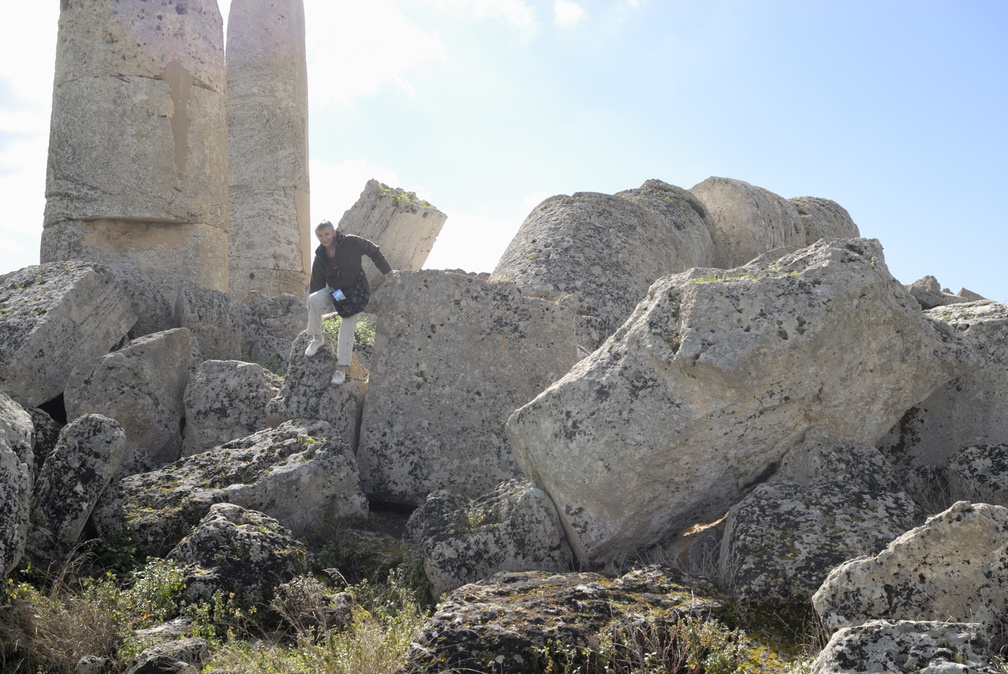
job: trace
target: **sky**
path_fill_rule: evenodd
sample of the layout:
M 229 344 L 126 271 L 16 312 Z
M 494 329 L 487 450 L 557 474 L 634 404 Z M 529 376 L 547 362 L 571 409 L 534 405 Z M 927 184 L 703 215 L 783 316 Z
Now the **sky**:
M 988 0 L 305 0 L 309 72 L 311 220 L 338 219 L 352 206 L 369 178 L 416 192 L 449 216 L 425 266 L 490 272 L 533 206 L 549 196 L 586 191 L 612 194 L 656 178 L 687 189 L 713 175 L 739 179 L 786 197 L 810 196 L 832 199 L 848 210 L 863 236 L 881 240 L 891 274 L 907 285 L 929 274 L 954 293 L 963 287 L 1000 302 L 1008 302 L 1008 216 L 1000 201 L 1008 191 L 1008 1 Z M 38 262 L 45 194 L 46 157 L 59 2 L 49 1 L 6 6 L 0 45 L 0 274 Z M 225 19 L 230 0 L 219 0 Z

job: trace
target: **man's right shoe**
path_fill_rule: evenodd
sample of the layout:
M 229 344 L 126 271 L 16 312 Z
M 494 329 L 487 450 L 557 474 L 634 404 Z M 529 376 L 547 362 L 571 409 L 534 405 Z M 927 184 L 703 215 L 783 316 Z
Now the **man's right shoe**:
M 322 345 L 324 340 L 312 337 L 310 340 L 305 351 L 305 356 L 310 357 L 314 356 Z

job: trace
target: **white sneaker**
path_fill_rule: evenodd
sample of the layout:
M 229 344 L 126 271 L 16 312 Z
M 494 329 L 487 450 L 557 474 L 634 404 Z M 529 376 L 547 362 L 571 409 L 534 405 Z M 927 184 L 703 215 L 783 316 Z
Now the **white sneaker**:
M 310 339 L 310 340 L 305 351 L 305 356 L 310 357 L 314 356 L 322 345 L 324 340 L 314 337 Z
M 345 376 L 344 372 L 340 370 L 336 370 L 332 376 L 331 380 L 331 384 L 338 385 L 344 383 L 346 377 Z

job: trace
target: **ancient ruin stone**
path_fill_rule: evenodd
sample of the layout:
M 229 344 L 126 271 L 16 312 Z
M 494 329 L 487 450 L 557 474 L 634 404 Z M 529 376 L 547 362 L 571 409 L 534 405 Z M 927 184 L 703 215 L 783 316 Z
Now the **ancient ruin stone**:
M 95 414 L 79 417 L 63 428 L 55 449 L 42 468 L 32 494 L 31 511 L 32 532 L 29 547 L 33 564 L 43 568 L 50 562 L 61 562 L 73 550 L 100 495 L 113 478 L 125 454 L 125 434 L 121 425 L 113 419 Z
M 55 398 L 63 392 L 70 371 L 79 364 L 101 357 L 123 340 L 136 318 L 113 275 L 98 267 L 79 263 L 54 263 L 40 266 L 29 266 L 0 277 L 0 388 L 25 407 L 36 407 Z
M 980 623 L 989 630 L 1004 618 L 1008 593 L 1008 510 L 1001 506 L 960 501 L 924 524 L 901 535 L 875 556 L 853 559 L 833 569 L 813 598 L 815 610 L 828 628 L 834 630 L 859 624 L 872 619 L 905 620 L 935 620 Z
M 775 261 L 724 271 L 701 269 L 660 279 L 624 326 L 596 351 L 508 420 L 507 434 L 526 474 L 533 475 L 555 502 L 579 560 L 596 564 L 645 548 L 691 525 L 717 520 L 755 485 L 771 475 L 792 437 L 814 423 L 848 441 L 871 445 L 911 404 L 970 367 L 970 353 L 947 325 L 925 318 L 905 289 L 887 272 L 878 241 L 856 239 L 817 243 Z
M 860 232 L 847 211 L 841 206 L 832 200 L 815 197 L 795 197 L 787 200 L 797 211 L 805 231 L 805 244 L 809 245 L 821 239 L 843 239 L 860 237 Z
M 181 454 L 188 457 L 229 441 L 247 436 L 268 427 L 264 411 L 268 403 L 279 393 L 281 378 L 257 364 L 233 361 L 207 360 L 199 366 L 187 385 L 183 398 L 186 423 Z
M 978 445 L 963 448 L 950 457 L 947 470 L 950 493 L 955 499 L 1008 506 L 1008 444 Z
M 138 546 L 152 554 L 164 555 L 203 518 L 214 503 L 229 502 L 249 509 L 262 511 L 299 535 L 316 529 L 322 524 L 336 524 L 366 517 L 369 508 L 360 487 L 360 479 L 352 448 L 336 436 L 331 426 L 321 421 L 295 423 L 289 422 L 181 460 L 163 469 L 124 478 L 118 482 L 119 494 L 103 499 L 93 518 L 101 533 L 108 537 L 132 536 Z
M 973 301 L 967 298 L 955 295 L 943 290 L 934 276 L 925 276 L 907 287 L 910 292 L 918 301 L 923 309 L 931 309 L 952 304 L 959 304 Z
M 747 263 L 764 253 L 777 250 L 786 252 L 806 245 L 805 227 L 798 212 L 792 204 L 773 193 L 740 180 L 716 177 L 711 177 L 689 189 L 706 207 L 715 226 L 711 233 L 713 245 L 712 266 L 722 268 L 733 268 Z
M 614 196 L 594 193 L 555 196 L 539 204 L 529 215 L 494 269 L 491 280 L 513 282 L 528 296 L 544 298 L 570 306 L 579 317 L 578 342 L 589 353 L 627 318 L 655 280 L 664 275 L 711 263 L 709 226 L 705 208 L 694 197 L 679 188 L 656 181 L 648 181 L 639 189 L 622 192 Z
M 486 579 L 500 571 L 526 571 L 531 570 L 562 571 L 570 568 L 572 556 L 554 506 L 545 493 L 533 484 L 525 481 L 513 480 L 500 485 L 491 492 L 476 499 L 445 490 L 432 493 L 425 503 L 409 517 L 406 533 L 421 552 L 431 597 L 435 599 L 464 584 Z
M 892 621 L 878 620 L 837 631 L 810 666 L 809 674 L 862 674 L 866 672 L 926 672 L 930 674 L 992 674 L 996 671 L 987 658 L 987 640 L 980 626 L 974 623 L 956 623 L 945 621 Z
M 337 227 L 345 233 L 359 235 L 377 244 L 393 269 L 407 271 L 421 269 L 430 252 L 447 216 L 431 204 L 400 188 L 391 188 L 373 179 L 368 181 L 357 202 L 345 212 Z M 366 274 L 374 290 L 381 285 L 382 275 L 369 259 L 363 259 Z
M 129 260 L 141 266 L 188 276 L 203 287 L 228 290 L 227 254 L 227 166 L 223 24 L 216 0 L 126 0 L 115 3 L 62 2 L 57 45 L 41 258 L 43 262 L 77 259 L 98 261 Z
M 127 346 L 96 361 L 81 364 L 70 374 L 64 398 L 68 418 L 72 419 L 89 414 L 100 414 L 114 419 L 121 424 L 126 434 L 126 455 L 120 468 L 122 474 L 129 475 L 165 465 L 179 458 L 182 444 L 183 395 L 189 380 L 189 366 L 192 348 L 191 335 L 187 329 L 180 328 L 145 336 L 133 341 Z
M 196 674 L 201 670 L 202 666 L 209 658 L 209 647 L 206 640 L 198 637 L 190 637 L 155 645 L 147 648 L 131 660 L 125 674 Z
M 348 379 L 342 385 L 331 385 L 331 378 L 337 366 L 336 344 L 329 338 L 313 357 L 305 357 L 304 352 L 308 342 L 306 333 L 302 332 L 290 347 L 288 368 L 277 396 L 266 404 L 266 419 L 270 426 L 278 426 L 285 421 L 311 419 L 318 419 L 331 424 L 335 432 L 352 448 L 357 448 L 362 402 L 369 387 L 366 378 L 355 353 L 352 362 Z
M 193 602 L 210 600 L 217 591 L 233 598 L 234 602 L 240 608 L 258 607 L 269 602 L 278 586 L 307 571 L 309 558 L 306 549 L 278 521 L 259 512 L 229 503 L 213 504 L 191 533 L 181 540 L 169 554 L 169 559 L 198 566 L 185 579 L 186 597 Z
M 243 300 L 255 291 L 270 297 L 284 293 L 302 296 L 308 284 L 311 263 L 312 231 L 309 215 L 308 127 L 308 94 L 303 0 L 231 0 L 227 28 L 227 113 L 230 235 L 229 254 L 231 296 Z
M 503 431 L 507 416 L 566 372 L 576 360 L 573 320 L 569 312 L 549 302 L 523 297 L 513 283 L 487 283 L 467 276 L 431 270 L 395 274 L 371 300 L 377 326 L 371 376 L 362 420 L 358 458 L 365 492 L 374 499 L 419 506 L 432 491 L 453 488 L 462 483 L 474 493 L 486 493 L 502 482 L 521 475 Z
M 569 658 L 570 671 L 588 671 L 586 652 L 602 638 L 614 636 L 611 630 L 645 624 L 648 618 L 666 626 L 688 617 L 716 615 L 723 607 L 718 600 L 705 597 L 702 584 L 685 587 L 666 571 L 656 567 L 647 567 L 614 579 L 591 573 L 548 574 L 544 572 L 500 573 L 489 580 L 464 586 L 449 594 L 413 641 L 403 672 L 419 674 L 432 671 L 493 672 L 504 674 L 521 674 L 537 670 L 544 652 L 563 654 Z
M 239 311 L 227 294 L 218 291 L 200 288 L 190 283 L 181 283 L 179 288 L 174 307 L 174 322 L 177 327 L 188 329 L 193 337 L 195 351 L 198 355 L 197 362 L 208 359 L 233 360 L 241 357 L 242 332 Z
M 292 344 L 305 329 L 306 311 L 304 300 L 289 294 L 283 294 L 270 298 L 254 293 L 238 306 L 242 329 L 242 359 L 258 363 L 279 374 L 286 373 L 291 354 Z
M 909 409 L 876 445 L 895 465 L 927 465 L 944 466 L 952 454 L 968 446 L 1008 443 L 1008 305 L 987 301 L 938 307 L 926 312 L 929 317 L 947 324 L 964 340 L 974 354 L 975 366 L 968 372 L 952 380 Z
M 873 492 L 858 484 L 826 477 L 807 486 L 784 481 L 761 484 L 730 510 L 720 555 L 720 573 L 722 581 L 736 599 L 745 603 L 807 602 L 834 567 L 858 555 L 876 553 L 895 538 L 915 525 L 920 519 L 919 507 L 903 492 Z
M 29 497 L 33 483 L 33 463 L 32 446 L 34 433 L 31 420 L 25 410 L 0 390 L 0 571 L 4 576 L 17 566 L 24 552 L 29 520 Z

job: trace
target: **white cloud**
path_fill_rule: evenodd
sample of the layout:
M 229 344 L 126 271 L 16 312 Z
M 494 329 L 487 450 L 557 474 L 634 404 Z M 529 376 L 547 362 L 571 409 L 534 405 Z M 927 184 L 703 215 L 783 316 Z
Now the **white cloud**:
M 570 27 L 575 25 L 581 21 L 585 16 L 585 11 L 580 5 L 571 0 L 555 0 L 554 5 L 554 12 L 555 22 L 559 25 L 565 27 Z
M 481 19 L 489 19 L 500 18 L 524 32 L 533 31 L 536 23 L 535 12 L 530 5 L 522 0 L 425 0 L 431 5 L 440 10 L 456 14 L 462 12 L 468 12 Z
M 409 21 L 390 0 L 369 0 L 365 2 L 332 2 L 328 0 L 308 0 L 305 8 L 310 92 L 313 106 L 324 106 L 330 103 L 349 105 L 357 98 L 374 94 L 391 87 L 408 96 L 412 95 L 413 89 L 408 76 L 410 71 L 428 63 L 448 62 L 451 57 L 437 32 L 426 32 Z

